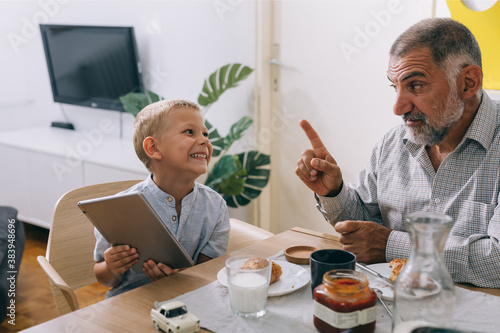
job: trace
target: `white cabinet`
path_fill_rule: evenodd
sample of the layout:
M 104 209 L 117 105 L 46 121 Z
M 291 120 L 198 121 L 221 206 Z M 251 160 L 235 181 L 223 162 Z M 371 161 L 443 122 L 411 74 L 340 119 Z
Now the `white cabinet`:
M 28 163 L 28 167 L 29 191 L 24 194 L 30 198 L 31 216 L 24 216 L 22 210 L 16 207 L 19 211 L 19 219 L 24 220 L 23 218 L 31 219 L 31 223 L 49 227 L 55 205 L 60 197 L 65 193 L 73 189 L 78 188 L 83 186 L 83 168 L 82 163 L 76 165 L 71 169 L 71 173 L 61 178 L 53 166 L 59 163 L 64 163 L 64 158 L 58 156 L 45 154 L 34 152 L 26 152 Z
M 147 174 L 128 171 L 98 165 L 89 163 L 85 163 L 84 166 L 85 182 L 85 186 L 108 182 L 124 180 L 140 180 L 145 179 Z
M 12 206 L 25 214 L 29 216 L 31 213 L 31 208 L 29 196 L 27 195 L 30 191 L 28 168 L 28 161 L 26 152 L 17 148 L 8 146 L 0 145 L 0 206 Z
M 50 228 L 53 211 L 58 199 L 65 193 L 73 189 L 88 185 L 107 182 L 136 179 L 141 180 L 147 178 L 148 172 L 136 156 L 131 139 L 125 140 L 100 136 L 92 136 L 88 133 L 54 128 L 38 128 L 34 129 L 0 133 L 0 205 L 11 206 L 18 210 L 18 218 L 23 221 L 38 225 L 46 228 Z

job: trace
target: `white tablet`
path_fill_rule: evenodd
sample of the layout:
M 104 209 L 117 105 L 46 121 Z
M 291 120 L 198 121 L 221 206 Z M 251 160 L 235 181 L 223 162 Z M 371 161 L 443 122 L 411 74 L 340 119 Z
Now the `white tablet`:
M 103 236 L 110 244 L 117 245 L 127 244 L 138 250 L 140 260 L 131 269 L 136 272 L 142 272 L 143 263 L 150 258 L 157 263 L 163 263 L 174 269 L 193 266 L 194 262 L 179 242 L 164 224 L 145 198 L 142 193 L 133 192 L 122 194 L 81 201 L 77 204 Z

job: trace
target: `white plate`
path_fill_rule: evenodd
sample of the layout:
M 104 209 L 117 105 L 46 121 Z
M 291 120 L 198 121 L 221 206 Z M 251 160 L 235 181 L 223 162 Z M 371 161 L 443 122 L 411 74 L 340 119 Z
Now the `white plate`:
M 386 282 L 368 273 L 363 271 L 367 276 L 369 280 L 369 284 L 370 288 L 376 288 L 382 291 L 382 299 L 389 301 L 392 301 L 394 298 L 394 292 L 393 287 Z M 389 263 L 379 263 L 375 264 L 367 265 L 367 266 L 375 271 L 388 278 L 391 274 L 392 270 L 389 266 Z
M 268 296 L 279 296 L 287 294 L 299 289 L 305 285 L 310 281 L 310 275 L 308 271 L 302 267 L 298 265 L 285 261 L 277 260 L 271 260 L 282 267 L 282 274 L 279 280 L 269 286 L 268 292 Z M 227 287 L 227 278 L 226 269 L 225 267 L 219 271 L 217 275 L 218 281 L 223 285 Z

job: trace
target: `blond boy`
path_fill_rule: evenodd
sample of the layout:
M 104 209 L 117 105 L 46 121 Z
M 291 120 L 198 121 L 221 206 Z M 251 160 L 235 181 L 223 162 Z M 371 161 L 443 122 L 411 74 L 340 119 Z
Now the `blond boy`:
M 148 201 L 162 219 L 168 229 L 172 232 L 192 258 L 195 263 L 201 263 L 226 253 L 230 225 L 226 203 L 220 195 L 208 187 L 194 181 L 201 175 L 207 172 L 207 167 L 212 155 L 212 148 L 200 109 L 196 104 L 182 100 L 163 100 L 147 106 L 137 115 L 134 126 L 134 144 L 137 155 L 151 173 L 147 179 L 122 193 L 134 191 L 142 192 Z M 138 250 L 127 245 L 111 246 L 95 229 L 96 243 L 94 254 L 95 263 L 94 272 L 98 281 L 105 286 L 112 287 L 105 297 L 110 297 L 172 274 L 178 271 L 162 263 L 156 263 L 152 260 L 143 263 L 143 273 L 137 274 L 129 269 L 138 262 Z

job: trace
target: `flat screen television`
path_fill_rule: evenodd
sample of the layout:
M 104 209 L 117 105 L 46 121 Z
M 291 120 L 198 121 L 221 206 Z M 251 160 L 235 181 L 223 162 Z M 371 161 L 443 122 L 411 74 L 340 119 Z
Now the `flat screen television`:
M 54 101 L 63 103 L 110 110 L 125 111 L 118 98 L 132 91 L 136 92 L 143 91 L 142 72 L 136 45 L 133 27 L 91 26 L 41 24 L 40 27 Z

